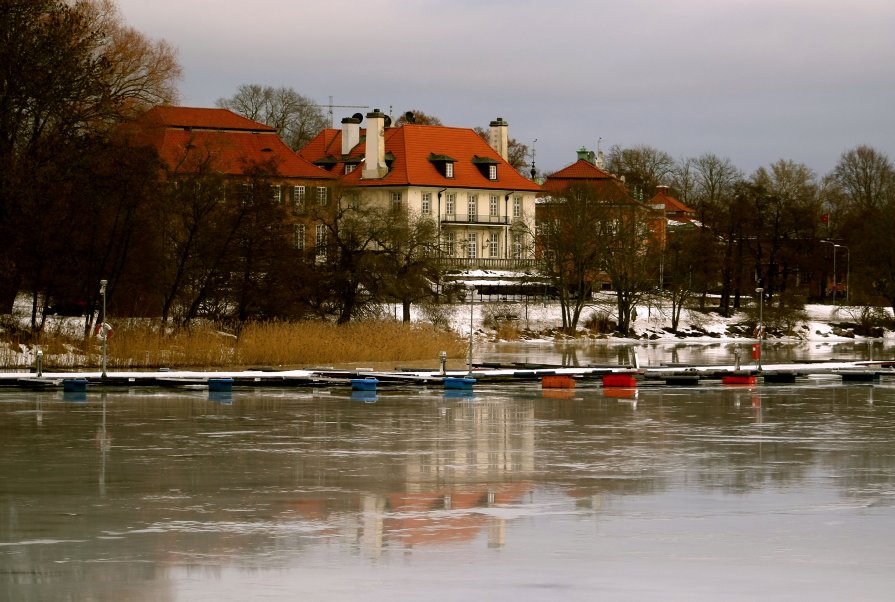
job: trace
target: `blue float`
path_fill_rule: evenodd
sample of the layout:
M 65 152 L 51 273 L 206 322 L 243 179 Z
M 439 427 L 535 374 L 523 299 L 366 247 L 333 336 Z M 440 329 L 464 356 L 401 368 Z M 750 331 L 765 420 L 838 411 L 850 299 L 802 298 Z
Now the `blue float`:
M 76 378 L 72 379 L 63 379 L 63 392 L 86 392 L 88 384 L 88 380 L 83 378 Z
M 234 378 L 208 378 L 208 388 L 210 392 L 232 392 L 234 382 Z
M 444 377 L 444 389 L 472 389 L 473 385 L 476 381 L 476 379 L 471 377 Z
M 353 391 L 375 391 L 379 380 L 373 377 L 369 377 L 362 379 L 351 379 L 351 386 Z

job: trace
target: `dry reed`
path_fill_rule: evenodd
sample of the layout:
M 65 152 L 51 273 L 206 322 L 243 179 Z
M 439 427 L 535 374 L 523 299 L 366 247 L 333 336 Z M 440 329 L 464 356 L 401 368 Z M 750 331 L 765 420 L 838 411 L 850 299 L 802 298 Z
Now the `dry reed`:
M 136 321 L 119 321 L 108 343 L 108 368 L 113 369 L 149 369 L 161 367 L 205 369 L 235 367 L 269 366 L 277 368 L 388 362 L 396 363 L 422 361 L 436 363 L 439 351 L 446 351 L 451 358 L 463 358 L 465 353 L 465 343 L 456 333 L 434 328 L 430 325 L 410 325 L 389 321 L 359 322 L 341 326 L 320 322 L 278 323 L 250 323 L 237 336 L 209 324 L 180 330 L 161 329 L 158 324 Z M 102 345 L 99 339 L 91 337 L 78 349 L 64 353 L 57 343 L 46 342 L 56 353 L 45 353 L 44 365 L 70 368 L 78 365 L 95 366 L 100 363 Z

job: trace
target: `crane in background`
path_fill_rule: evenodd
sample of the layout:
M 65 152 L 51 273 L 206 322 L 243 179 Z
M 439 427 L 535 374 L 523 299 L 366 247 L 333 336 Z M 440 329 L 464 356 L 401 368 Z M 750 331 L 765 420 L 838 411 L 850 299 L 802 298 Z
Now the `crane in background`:
M 334 119 L 334 108 L 346 108 L 367 109 L 370 107 L 367 105 L 337 105 L 333 104 L 333 96 L 328 96 L 329 103 L 324 105 L 313 105 L 319 107 L 326 108 L 331 122 L 331 127 L 335 128 Z

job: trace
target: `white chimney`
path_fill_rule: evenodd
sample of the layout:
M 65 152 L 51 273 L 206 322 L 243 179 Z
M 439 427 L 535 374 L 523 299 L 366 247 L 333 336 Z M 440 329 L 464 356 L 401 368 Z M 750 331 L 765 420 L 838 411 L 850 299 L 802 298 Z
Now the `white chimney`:
M 505 161 L 508 160 L 508 123 L 500 117 L 490 123 L 489 144 Z
M 598 151 L 596 160 L 595 164 L 598 168 L 603 169 L 604 167 L 605 160 L 603 151 L 599 150 L 601 151 Z
M 353 117 L 347 117 L 342 119 L 342 155 L 348 155 L 351 151 L 360 141 L 360 119 Z
M 380 179 L 385 176 L 388 170 L 385 161 L 385 145 L 384 140 L 386 115 L 378 109 L 374 109 L 374 111 L 367 114 L 367 122 L 365 156 L 362 174 L 362 179 Z

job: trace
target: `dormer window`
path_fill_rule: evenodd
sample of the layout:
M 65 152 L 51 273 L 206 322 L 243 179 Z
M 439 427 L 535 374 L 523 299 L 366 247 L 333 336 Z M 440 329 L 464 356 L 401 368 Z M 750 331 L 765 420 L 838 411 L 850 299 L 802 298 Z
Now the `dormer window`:
M 330 155 L 314 161 L 314 164 L 328 171 L 331 171 L 335 165 L 339 163 L 339 160 L 334 157 Z
M 454 167 L 455 159 L 449 156 L 436 154 L 433 153 L 429 155 L 428 159 L 442 176 L 446 178 L 454 178 Z
M 498 160 L 488 157 L 473 156 L 472 162 L 483 176 L 493 181 L 497 180 L 497 174 Z

